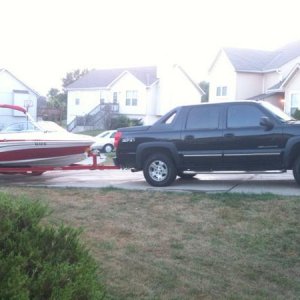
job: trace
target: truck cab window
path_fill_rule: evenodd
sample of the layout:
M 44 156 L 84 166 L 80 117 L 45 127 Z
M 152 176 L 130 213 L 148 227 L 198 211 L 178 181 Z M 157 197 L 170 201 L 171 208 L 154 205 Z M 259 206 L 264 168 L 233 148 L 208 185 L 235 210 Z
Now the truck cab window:
M 228 108 L 227 117 L 227 127 L 230 128 L 256 127 L 260 126 L 260 120 L 264 115 L 262 111 L 256 107 L 252 105 L 233 105 Z
M 175 110 L 173 113 L 166 118 L 163 122 L 165 124 L 172 124 L 173 120 L 174 120 L 177 113 Z
M 186 125 L 186 129 L 217 129 L 219 124 L 219 107 L 207 106 L 200 107 L 199 105 L 198 107 L 193 107 L 190 111 L 187 120 Z

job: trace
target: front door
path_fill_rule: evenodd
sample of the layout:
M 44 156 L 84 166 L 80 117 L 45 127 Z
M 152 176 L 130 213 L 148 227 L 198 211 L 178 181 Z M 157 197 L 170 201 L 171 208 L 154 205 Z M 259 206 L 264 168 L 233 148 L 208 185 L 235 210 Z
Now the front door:
M 282 138 L 282 129 L 280 125 L 277 125 L 274 119 L 274 127 L 268 129 L 260 125 L 261 116 L 262 117 L 266 116 L 265 112 L 258 106 L 249 104 L 232 104 L 228 106 L 226 116 L 226 123 L 224 131 L 224 169 L 229 170 L 274 170 L 282 168 L 282 148 L 281 144 Z

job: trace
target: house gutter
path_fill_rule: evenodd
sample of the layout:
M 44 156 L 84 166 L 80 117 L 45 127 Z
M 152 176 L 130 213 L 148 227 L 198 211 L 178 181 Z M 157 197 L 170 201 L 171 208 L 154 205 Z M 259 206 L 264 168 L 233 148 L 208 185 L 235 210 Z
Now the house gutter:
M 100 90 L 98 89 L 105 90 L 110 90 L 110 88 L 106 87 L 91 87 L 89 88 L 67 88 L 64 90 L 69 91 L 77 91 L 81 90 L 79 91 L 86 90 L 91 90 L 89 91 L 94 90 Z

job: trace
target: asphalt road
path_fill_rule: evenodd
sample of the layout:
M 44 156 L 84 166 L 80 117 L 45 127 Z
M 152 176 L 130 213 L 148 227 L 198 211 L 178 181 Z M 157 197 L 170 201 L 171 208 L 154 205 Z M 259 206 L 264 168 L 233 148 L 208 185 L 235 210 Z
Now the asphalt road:
M 157 188 L 149 186 L 144 179 L 142 172 L 133 173 L 128 170 L 82 170 L 80 171 L 53 171 L 47 172 L 40 176 L 10 175 L 0 175 L 0 186 L 19 186 L 42 187 L 63 187 L 86 188 L 95 188 L 112 187 L 124 189 L 139 190 L 176 191 L 208 192 L 209 193 L 222 192 L 263 193 L 271 193 L 285 195 L 300 195 L 300 188 L 295 182 L 290 172 L 278 174 L 199 174 L 193 179 L 185 180 L 178 178 L 173 185 L 163 188 Z

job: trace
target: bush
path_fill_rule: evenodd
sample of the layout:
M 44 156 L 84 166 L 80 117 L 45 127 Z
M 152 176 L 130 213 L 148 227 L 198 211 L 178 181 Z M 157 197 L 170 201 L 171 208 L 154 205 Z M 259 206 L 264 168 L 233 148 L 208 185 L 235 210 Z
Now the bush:
M 296 109 L 294 113 L 293 112 L 292 117 L 296 119 L 296 120 L 300 120 L 300 110 L 298 109 Z
M 120 116 L 114 117 L 111 120 L 111 124 L 109 125 L 109 129 L 115 129 L 124 127 L 137 126 L 143 125 L 143 123 L 142 119 L 137 119 L 131 118 L 133 119 L 126 117 L 128 116 L 122 115 L 118 115 Z
M 50 226 L 42 226 L 40 221 L 48 213 L 48 209 L 39 202 L 31 202 L 25 199 L 16 199 L 0 192 L 0 299 L 102 299 L 104 296 L 103 287 L 97 275 L 97 267 L 95 261 L 92 259 L 87 250 L 79 241 L 79 231 L 65 226 L 54 228 Z

